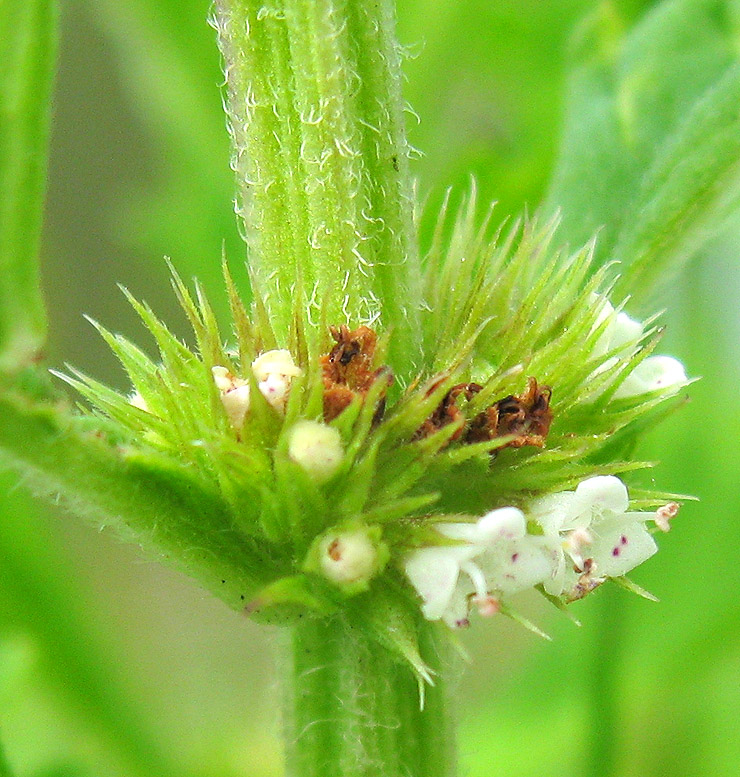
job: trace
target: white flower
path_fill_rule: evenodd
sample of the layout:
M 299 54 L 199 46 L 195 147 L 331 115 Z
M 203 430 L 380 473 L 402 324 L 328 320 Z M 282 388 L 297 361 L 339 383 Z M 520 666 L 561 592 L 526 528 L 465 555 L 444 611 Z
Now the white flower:
M 270 404 L 278 410 L 283 410 L 292 378 L 302 375 L 302 371 L 294 362 L 292 356 L 288 350 L 282 349 L 268 351 L 259 355 L 252 363 L 252 369 L 260 390 Z
M 248 382 L 231 374 L 225 366 L 213 366 L 212 371 L 214 381 L 221 394 L 221 400 L 231 425 L 236 429 L 241 429 L 250 403 L 250 390 Z
M 288 456 L 306 471 L 319 483 L 325 482 L 334 474 L 341 463 L 344 455 L 340 434 L 337 429 L 319 422 L 304 420 L 296 423 L 291 429 L 288 446 Z
M 654 355 L 646 358 L 632 371 L 614 393 L 615 398 L 636 396 L 661 389 L 668 389 L 676 391 L 688 381 L 683 365 L 675 358 L 664 355 Z
M 608 321 L 593 350 L 593 357 L 599 357 L 615 351 L 619 354 L 611 357 L 602 363 L 593 374 L 595 376 L 616 364 L 619 358 L 629 358 L 638 349 L 638 342 L 643 333 L 643 325 L 622 312 L 617 313 L 607 298 L 594 294 L 593 301 L 601 300 L 602 306 L 595 324 L 595 328 Z M 669 356 L 655 355 L 648 357 L 638 364 L 619 386 L 614 394 L 614 398 L 628 398 L 658 390 L 669 390 L 676 391 L 688 381 L 683 365 L 676 359 Z
M 471 600 L 483 615 L 488 615 L 497 612 L 499 598 L 531 587 L 543 581 L 552 574 L 552 561 L 541 539 L 527 534 L 525 516 L 518 508 L 505 507 L 490 512 L 474 523 L 441 523 L 435 527 L 443 536 L 460 541 L 460 544 L 422 548 L 408 554 L 404 562 L 405 573 L 423 600 L 422 611 L 428 620 L 442 619 L 453 628 L 467 625 Z
M 621 480 L 614 476 L 596 476 L 581 482 L 574 491 L 567 491 L 547 496 L 537 500 L 530 505 L 528 514 L 541 525 L 552 554 L 553 574 L 543 583 L 547 592 L 556 595 L 572 593 L 583 575 L 593 579 L 622 576 L 654 554 L 657 547 L 645 524 L 648 520 L 656 521 L 656 513 L 630 512 L 627 488 Z

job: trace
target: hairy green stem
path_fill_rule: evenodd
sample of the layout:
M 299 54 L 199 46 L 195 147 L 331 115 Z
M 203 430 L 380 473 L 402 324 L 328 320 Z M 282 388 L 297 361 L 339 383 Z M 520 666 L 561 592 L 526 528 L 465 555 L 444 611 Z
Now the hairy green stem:
M 355 0 L 277 0 L 269 5 L 253 0 L 217 0 L 216 24 L 225 65 L 228 110 L 238 188 L 237 205 L 249 249 L 250 267 L 278 331 L 286 332 L 296 309 L 324 307 L 329 323 L 371 321 L 379 315 L 407 344 L 398 354 L 400 371 L 409 369 L 417 356 L 408 350 L 418 326 L 419 270 L 400 83 L 400 53 L 395 37 L 394 4 L 389 0 L 369 4 Z
M 420 709 L 419 686 L 409 667 L 402 664 L 342 618 L 328 620 L 306 620 L 293 628 L 290 641 L 285 701 L 286 752 L 288 777 L 399 777 L 407 775 L 417 777 L 452 777 L 455 773 L 455 752 L 448 691 L 444 677 L 446 644 L 429 623 L 421 623 L 422 647 L 435 672 L 435 686 L 424 688 L 424 708 Z
M 0 4 L 0 194 L 0 356 L 0 369 L 12 372 L 36 358 L 45 338 L 46 318 L 39 284 L 38 257 L 46 173 L 46 155 L 50 116 L 50 97 L 55 63 L 57 7 L 53 0 L 9 0 Z

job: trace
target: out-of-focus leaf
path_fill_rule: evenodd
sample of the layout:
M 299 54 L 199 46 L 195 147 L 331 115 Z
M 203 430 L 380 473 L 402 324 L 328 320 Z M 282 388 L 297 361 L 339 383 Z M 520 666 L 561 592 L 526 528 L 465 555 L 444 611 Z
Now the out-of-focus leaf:
M 13 776 L 6 758 L 3 747 L 0 741 L 0 777 L 13 777 Z
M 636 218 L 622 227 L 615 250 L 616 257 L 631 257 L 618 289 L 627 295 L 633 288 L 638 296 L 641 289 L 659 288 L 673 276 L 665 270 L 675 269 L 695 255 L 698 249 L 720 229 L 727 218 L 737 211 L 740 200 L 740 65 L 735 65 L 693 108 L 682 125 L 669 140 L 644 178 L 635 205 Z
M 0 609 L 0 634 L 12 633 L 20 629 L 28 635 L 41 660 L 45 675 L 52 679 L 52 684 L 85 720 L 94 735 L 110 750 L 121 755 L 134 774 L 156 777 L 175 774 L 135 710 L 135 705 L 122 693 L 115 670 L 108 663 L 94 628 L 90 625 L 88 612 L 82 607 L 80 593 L 73 580 L 73 570 L 63 557 L 44 523 L 35 515 L 32 501 L 18 490 L 6 495 L 0 508 L 0 595 L 3 605 Z M 12 490 L 14 478 L 5 473 L 0 481 L 3 493 Z M 0 756 L 0 777 L 6 776 Z
M 46 156 L 49 120 L 49 104 L 56 50 L 56 3 L 52 0 L 3 0 L 0 4 L 0 368 L 12 369 L 33 359 L 42 345 L 45 332 L 45 314 L 39 286 L 37 260 L 43 199 L 45 190 Z
M 616 4 L 605 0 L 583 24 L 574 47 L 565 124 L 559 156 L 547 199 L 548 209 L 562 208 L 564 235 L 577 245 L 601 228 L 599 254 L 602 259 L 617 258 L 629 268 L 622 290 L 631 293 L 638 304 L 648 298 L 655 286 L 696 252 L 738 204 L 738 167 L 740 163 L 740 112 L 738 108 L 737 3 L 733 0 L 665 0 L 649 12 L 626 34 L 624 18 Z
M 126 193 L 124 206 L 110 217 L 121 237 L 151 251 L 156 262 L 165 254 L 172 257 L 174 264 L 185 274 L 197 274 L 206 287 L 220 292 L 222 248 L 230 259 L 241 259 L 246 251 L 238 235 L 233 207 L 234 180 L 229 165 L 230 144 L 222 108 L 219 86 L 222 80 L 214 32 L 207 26 L 208 3 L 201 0 L 160 0 L 156 3 L 139 0 L 97 0 L 88 4 L 104 31 L 123 77 L 122 82 L 134 108 L 150 135 L 162 164 L 150 191 Z

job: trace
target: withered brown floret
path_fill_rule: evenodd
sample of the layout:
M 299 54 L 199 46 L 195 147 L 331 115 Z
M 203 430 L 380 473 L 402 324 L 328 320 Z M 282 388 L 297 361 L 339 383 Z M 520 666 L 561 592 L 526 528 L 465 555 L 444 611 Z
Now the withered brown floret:
M 330 332 L 336 344 L 329 353 L 319 357 L 323 373 L 324 395 L 323 400 L 325 421 L 330 421 L 341 413 L 358 396 L 363 398 L 377 379 L 384 379 L 389 387 L 393 380 L 391 371 L 388 367 L 373 368 L 377 339 L 376 333 L 365 325 L 352 330 L 343 325 L 339 327 L 330 326 Z M 383 392 L 374 419 L 377 423 L 382 416 L 385 405 L 385 392 Z
M 465 442 L 482 442 L 506 436 L 515 436 L 505 447 L 517 447 L 530 446 L 543 447 L 552 421 L 552 413 L 550 409 L 551 389 L 547 386 L 539 386 L 535 378 L 529 377 L 527 390 L 522 395 L 510 395 L 498 401 L 474 418 L 465 434 Z
M 534 377 L 529 377 L 527 390 L 522 395 L 510 395 L 498 401 L 477 415 L 467 424 L 454 433 L 450 441 L 461 440 L 465 443 L 483 442 L 506 436 L 515 437 L 503 447 L 517 447 L 530 446 L 543 447 L 552 421 L 552 413 L 550 409 L 551 388 L 539 385 Z M 465 417 L 456 402 L 461 395 L 468 401 L 483 389 L 476 382 L 455 385 L 444 397 L 433 413 L 415 433 L 414 440 L 427 437 L 450 423 L 458 422 Z M 428 390 L 428 395 L 439 386 L 439 380 Z
M 463 395 L 468 401 L 483 388 L 478 383 L 462 383 L 454 386 L 448 391 L 432 414 L 415 433 L 414 439 L 422 439 L 431 435 L 448 424 L 459 422 L 465 418 L 457 403 L 458 396 Z M 450 438 L 450 442 L 460 439 L 466 431 L 465 426 L 461 426 Z M 440 385 L 446 379 L 443 377 L 431 385 L 425 396 L 430 396 Z

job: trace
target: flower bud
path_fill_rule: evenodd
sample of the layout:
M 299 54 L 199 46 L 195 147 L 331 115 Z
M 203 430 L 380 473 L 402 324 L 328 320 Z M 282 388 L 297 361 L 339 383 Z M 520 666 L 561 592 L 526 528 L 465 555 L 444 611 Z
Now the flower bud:
M 319 422 L 304 420 L 296 423 L 291 430 L 288 446 L 288 454 L 291 459 L 300 466 L 319 483 L 325 482 L 335 473 L 343 458 L 343 450 L 339 432 L 334 428 Z
M 370 580 L 384 568 L 389 558 L 389 550 L 381 538 L 381 530 L 378 526 L 372 527 L 354 525 L 333 530 L 317 539 L 309 552 L 304 568 L 308 571 L 320 574 L 332 583 L 343 589 L 346 594 L 353 594 L 367 590 Z
M 212 371 L 214 381 L 221 394 L 221 400 L 231 425 L 236 429 L 241 429 L 250 403 L 250 390 L 247 381 L 237 377 L 230 373 L 225 366 L 213 366 Z
M 250 403 L 250 390 L 248 385 L 242 385 L 228 391 L 222 395 L 221 400 L 230 422 L 235 429 L 241 429 Z
M 270 404 L 278 410 L 283 410 L 292 379 L 301 375 L 303 371 L 294 362 L 292 356 L 288 350 L 282 349 L 268 351 L 257 357 L 252 364 L 252 369 L 260 390 Z

